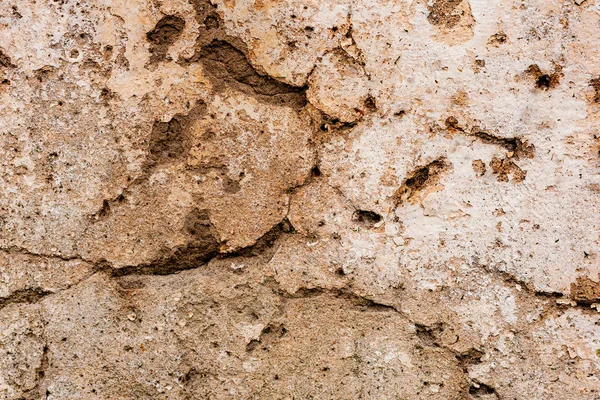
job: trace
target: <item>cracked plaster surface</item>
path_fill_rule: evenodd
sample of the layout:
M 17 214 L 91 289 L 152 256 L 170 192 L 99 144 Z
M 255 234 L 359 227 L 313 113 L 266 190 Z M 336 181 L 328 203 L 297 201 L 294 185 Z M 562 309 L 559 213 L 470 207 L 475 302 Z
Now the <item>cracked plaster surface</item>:
M 600 252 L 600 60 L 598 44 L 600 5 L 592 1 L 433 0 L 429 1 L 163 0 L 7 1 L 0 3 L 0 375 L 0 399 L 591 399 L 600 398 L 600 337 Z

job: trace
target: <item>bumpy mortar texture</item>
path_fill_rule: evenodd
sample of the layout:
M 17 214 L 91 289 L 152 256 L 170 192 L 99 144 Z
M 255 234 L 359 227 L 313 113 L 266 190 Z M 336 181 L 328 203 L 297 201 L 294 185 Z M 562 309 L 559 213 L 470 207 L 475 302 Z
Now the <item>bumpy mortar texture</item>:
M 600 399 L 600 89 L 600 1 L 586 0 L 0 0 L 0 399 Z

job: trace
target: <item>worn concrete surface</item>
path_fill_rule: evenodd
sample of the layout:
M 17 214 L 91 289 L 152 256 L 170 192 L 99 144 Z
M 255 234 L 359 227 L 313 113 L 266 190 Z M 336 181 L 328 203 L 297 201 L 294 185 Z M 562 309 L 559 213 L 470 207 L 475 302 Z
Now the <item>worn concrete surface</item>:
M 91 0 L 0 0 L 0 399 L 600 399 L 600 3 L 596 0 Z

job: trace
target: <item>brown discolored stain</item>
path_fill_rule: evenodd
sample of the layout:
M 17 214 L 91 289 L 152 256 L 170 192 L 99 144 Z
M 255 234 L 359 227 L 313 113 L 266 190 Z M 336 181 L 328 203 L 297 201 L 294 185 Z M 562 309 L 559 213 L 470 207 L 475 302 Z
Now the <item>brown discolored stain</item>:
M 486 61 L 483 59 L 475 59 L 473 63 L 473 70 L 475 73 L 479 73 L 486 65 Z
M 535 80 L 535 84 L 536 88 L 544 90 L 548 90 L 557 87 L 560 83 L 560 79 L 563 75 L 562 72 L 562 68 L 559 64 L 554 64 L 554 72 L 551 73 L 547 72 L 543 72 L 537 64 L 532 64 L 526 69 L 525 73 L 531 76 Z
M 600 282 L 596 282 L 586 277 L 579 277 L 575 282 L 571 283 L 570 288 L 571 297 L 575 300 L 580 302 L 589 303 L 594 303 L 600 301 Z
M 506 158 L 501 159 L 497 157 L 493 157 L 489 164 L 492 169 L 492 172 L 497 176 L 497 180 L 501 182 L 509 182 L 509 175 L 513 177 L 510 181 L 517 183 L 522 182 L 526 177 L 527 171 L 524 171 L 510 159 Z
M 118 95 L 114 92 L 108 88 L 107 89 L 106 87 L 101 90 L 99 98 L 100 101 L 105 104 L 108 104 L 110 100 L 112 100 L 118 97 Z
M 117 282 L 121 288 L 126 291 L 133 291 L 137 290 L 144 289 L 146 286 L 145 282 L 136 276 L 126 276 L 117 280 Z
M 13 5 L 12 8 L 12 14 L 15 18 L 19 19 L 23 18 L 22 14 L 19 12 L 17 7 Z
M 508 36 L 503 32 L 498 32 L 498 33 L 491 35 L 489 39 L 488 40 L 488 44 L 495 46 L 498 46 L 503 44 L 507 42 L 508 40 Z
M 266 75 L 259 74 L 249 62 L 244 53 L 226 41 L 213 40 L 209 45 L 203 47 L 197 56 L 197 60 L 204 65 L 217 90 L 225 85 L 232 87 L 245 93 L 253 95 L 259 100 L 272 104 L 288 106 L 299 110 L 306 105 L 306 88 L 298 88 L 276 80 Z
M 441 157 L 424 166 L 420 167 L 413 172 L 405 179 L 400 187 L 393 196 L 394 205 L 397 207 L 408 201 L 412 200 L 424 189 L 433 185 L 439 182 L 441 175 L 450 169 L 451 165 L 445 157 Z
M 599 77 L 592 79 L 589 81 L 589 85 L 594 89 L 594 93 L 593 102 L 596 103 L 600 103 L 600 75 Z
M 472 163 L 472 167 L 477 177 L 480 177 L 486 174 L 486 167 L 484 162 L 482 160 L 478 159 L 479 160 L 473 160 Z
M 151 52 L 150 63 L 155 63 L 166 59 L 168 50 L 173 43 L 180 37 L 185 25 L 185 21 L 181 17 L 169 15 L 160 19 L 154 28 L 146 34 L 146 38 L 151 44 L 149 51 Z
M 122 47 L 115 59 L 115 64 L 121 68 L 125 70 L 129 70 L 130 66 L 130 65 L 129 61 L 125 55 L 125 47 Z
M 437 0 L 430 6 L 428 8 L 429 13 L 427 17 L 428 21 L 433 25 L 438 26 L 442 26 L 448 28 L 452 28 L 458 24 L 464 13 L 461 11 L 457 10 L 459 5 L 464 1 L 462 0 Z
M 311 120 L 315 129 L 315 135 L 313 139 L 317 143 L 323 144 L 331 140 L 335 137 L 346 135 L 357 125 L 357 121 L 351 122 L 342 122 L 336 118 L 332 118 L 315 107 L 310 109 L 313 114 L 311 116 Z
M 157 161 L 163 159 L 176 159 L 184 152 L 185 146 L 184 130 L 183 125 L 184 125 L 183 118 L 177 115 L 167 122 L 158 121 L 154 124 L 150 140 L 150 153 Z
M 0 67 L 5 68 L 14 68 L 17 66 L 13 64 L 11 59 L 4 51 L 0 49 Z
M 459 90 L 451 97 L 451 101 L 453 105 L 461 107 L 464 107 L 468 105 L 469 101 L 469 97 L 467 93 L 463 90 Z
M 186 157 L 192 146 L 193 139 L 191 131 L 191 125 L 205 114 L 207 108 L 205 103 L 200 101 L 186 114 L 175 114 L 169 122 L 155 121 L 153 125 L 149 140 L 149 144 L 145 161 L 143 165 L 143 173 L 132 181 L 126 189 L 120 195 L 113 199 L 105 199 L 100 209 L 89 217 L 93 221 L 97 221 L 110 215 L 112 207 L 124 201 L 129 190 L 133 187 L 143 184 L 149 177 L 154 168 L 159 165 L 180 161 Z
M 192 6 L 196 14 L 196 21 L 201 22 L 209 15 L 215 12 L 217 6 L 212 4 L 207 0 L 190 0 L 189 2 Z

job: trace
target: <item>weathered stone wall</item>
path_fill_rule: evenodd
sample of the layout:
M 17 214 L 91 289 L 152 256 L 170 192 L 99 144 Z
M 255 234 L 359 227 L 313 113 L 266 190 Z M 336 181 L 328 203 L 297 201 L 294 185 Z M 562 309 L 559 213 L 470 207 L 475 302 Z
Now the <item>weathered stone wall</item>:
M 0 0 L 0 399 L 600 399 L 600 393 L 600 183 L 600 1 L 586 0 Z

